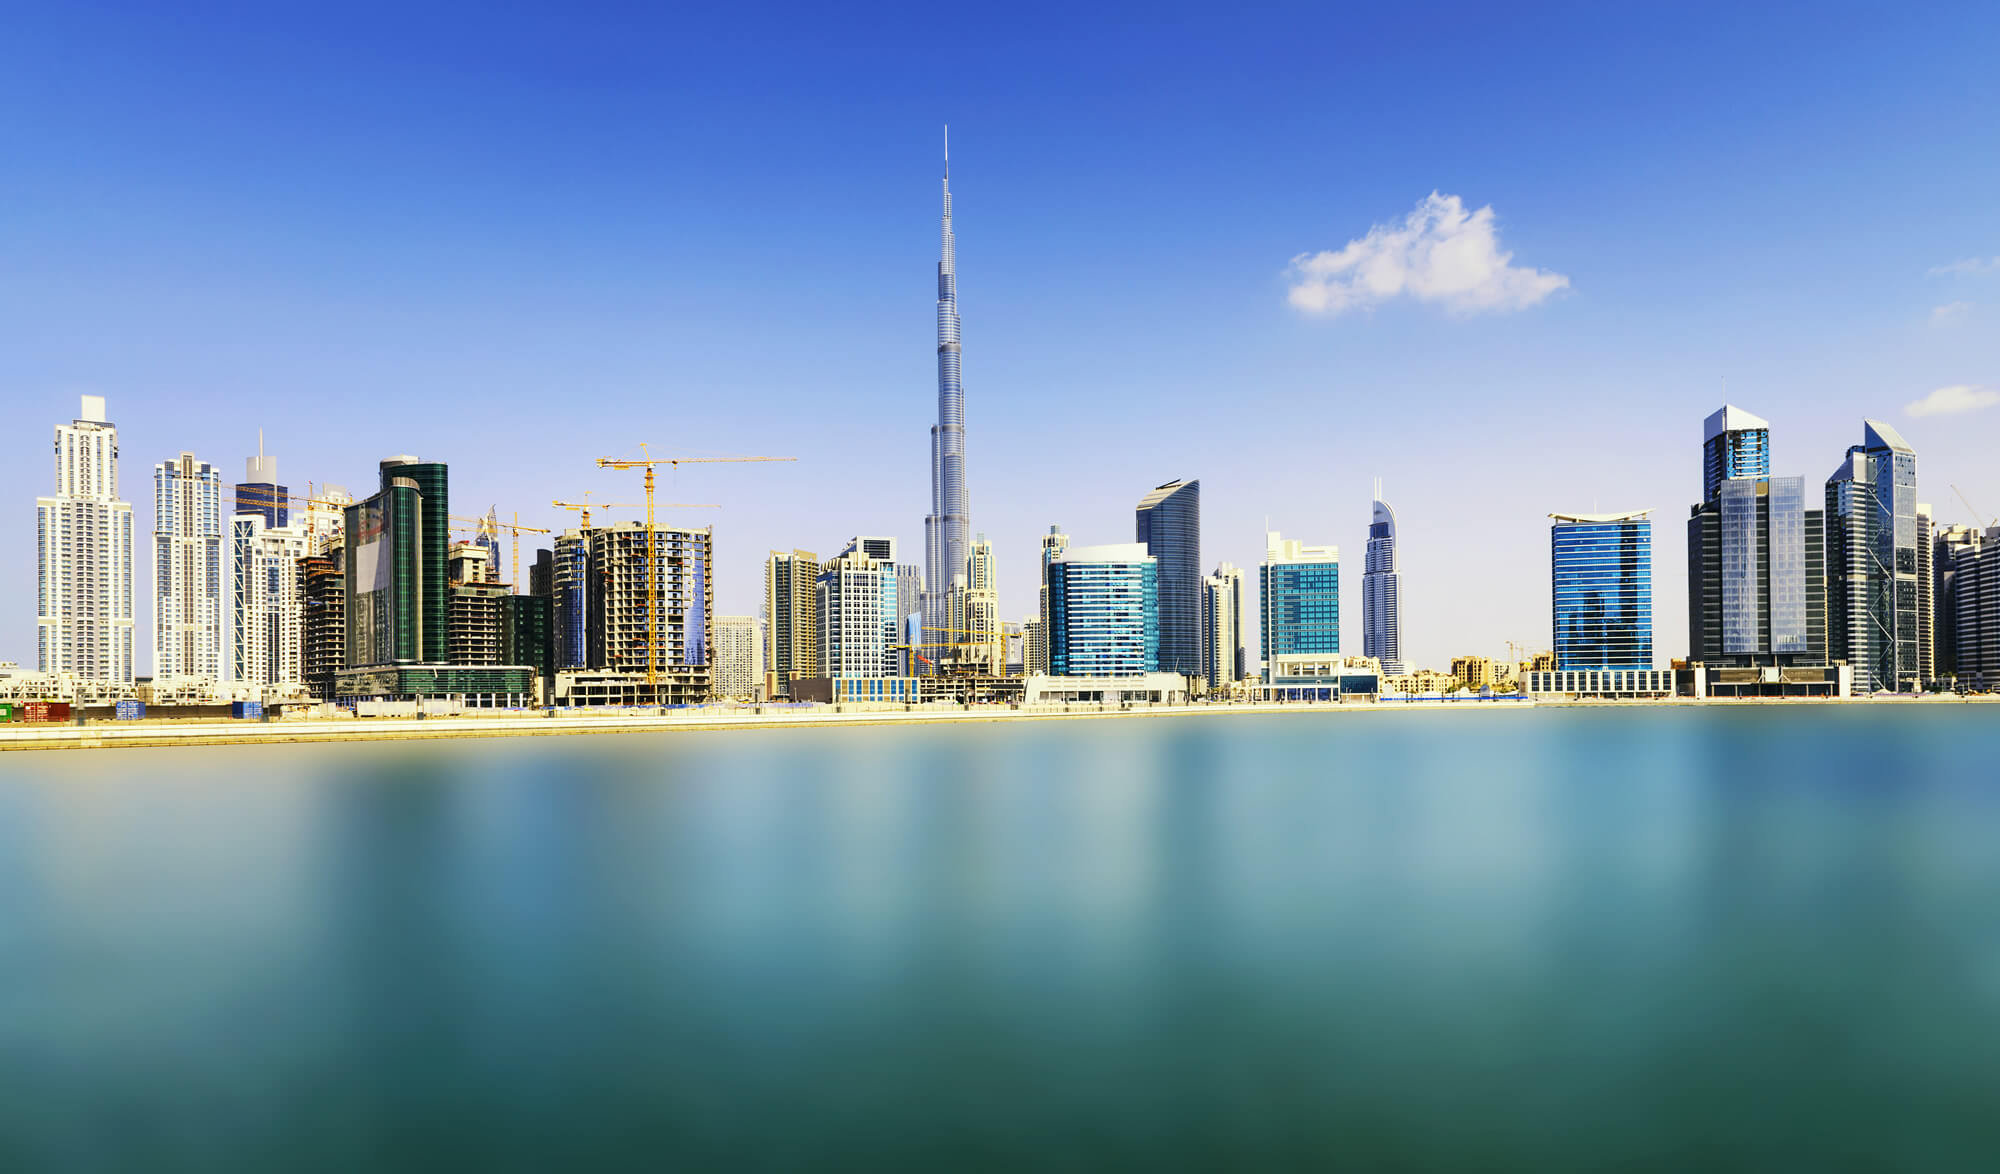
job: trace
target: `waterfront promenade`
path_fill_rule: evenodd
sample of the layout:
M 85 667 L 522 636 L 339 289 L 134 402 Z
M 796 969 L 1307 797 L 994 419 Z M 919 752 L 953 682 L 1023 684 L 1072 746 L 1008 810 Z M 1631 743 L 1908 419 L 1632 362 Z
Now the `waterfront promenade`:
M 1471 713 L 1523 711 L 1539 708 L 1623 709 L 1638 707 L 1728 708 L 1758 706 L 1985 704 L 2000 701 L 2000 695 L 1972 697 L 1946 695 L 1922 697 L 1716 701 L 1665 699 L 1630 701 L 1510 698 L 1327 703 L 1323 702 L 1198 703 L 1170 706 L 1119 706 L 1081 703 L 1032 707 L 934 705 L 910 707 L 855 704 L 804 706 L 710 706 L 660 711 L 654 709 L 523 711 L 417 718 L 402 717 L 176 721 L 166 720 L 0 726 L 0 751 L 420 740 L 604 734 L 675 733 L 736 730 L 792 730 L 894 725 L 1111 718 L 1217 717 L 1254 714 L 1383 714 L 1452 711 Z

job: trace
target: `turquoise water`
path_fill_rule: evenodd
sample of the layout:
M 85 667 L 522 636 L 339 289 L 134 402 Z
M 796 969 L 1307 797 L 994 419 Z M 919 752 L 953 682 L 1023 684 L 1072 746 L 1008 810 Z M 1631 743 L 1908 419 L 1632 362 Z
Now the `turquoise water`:
M 2000 1144 L 2000 711 L 1976 706 L 1247 716 L 411 744 L 0 755 L 0 1167 L 9 1170 L 1161 1167 L 1338 1166 L 1348 1169 L 1993 1169 Z

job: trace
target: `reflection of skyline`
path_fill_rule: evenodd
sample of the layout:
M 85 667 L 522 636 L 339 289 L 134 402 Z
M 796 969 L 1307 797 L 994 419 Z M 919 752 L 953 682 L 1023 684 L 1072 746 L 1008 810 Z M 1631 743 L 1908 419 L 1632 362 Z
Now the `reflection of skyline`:
M 1229 717 L 363 747 L 0 757 L 0 956 L 10 969 L 0 1020 L 0 1087 L 36 1089 L 0 1103 L 0 1135 L 38 1152 L 129 1159 L 139 1145 L 195 1146 L 163 1130 L 103 1128 L 99 1105 L 138 1105 L 208 1125 L 200 1153 L 268 1158 L 301 1121 L 327 1161 L 359 1166 L 397 1146 L 492 1163 L 631 1157 L 911 1158 L 971 1144 L 1004 1155 L 1057 1138 L 1158 1164 L 1196 1150 L 1251 1164 L 1388 1144 L 1357 1122 L 1404 1122 L 1455 1156 L 1559 1166 L 1563 1143 L 1609 1161 L 1663 1099 L 1702 1119 L 1718 1079 L 1765 1089 L 1759 1120 L 1812 1107 L 1816 1145 L 1858 1145 L 1884 1071 L 1935 1108 L 1928 1136 L 1946 1145 L 1979 1124 L 1951 1107 L 1995 1069 L 1980 1035 L 1957 1029 L 1988 1012 L 2000 805 L 1967 774 L 2000 746 L 1976 710 L 1929 709 L 1862 721 L 1826 708 L 1750 717 L 1664 710 Z M 127 765 L 122 781 L 87 781 L 73 763 Z M 243 772 L 225 785 L 189 781 L 219 768 Z

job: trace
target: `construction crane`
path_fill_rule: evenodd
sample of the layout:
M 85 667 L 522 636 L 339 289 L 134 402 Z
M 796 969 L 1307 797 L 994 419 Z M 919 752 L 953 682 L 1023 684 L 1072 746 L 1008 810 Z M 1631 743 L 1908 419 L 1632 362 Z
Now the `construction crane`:
M 2000 518 L 1993 518 L 1989 519 L 1971 503 L 1968 497 L 1956 484 L 1952 484 L 1951 488 L 1974 517 L 1975 524 L 1985 528 L 1989 528 L 2000 522 Z
M 518 510 L 513 513 L 514 522 L 502 522 L 490 515 L 476 518 L 457 515 L 450 515 L 451 521 L 470 522 L 480 527 L 490 527 L 510 531 L 512 536 L 512 551 L 513 585 L 517 593 L 521 592 L 519 558 L 519 546 L 521 533 L 548 534 L 554 532 L 548 529 L 521 525 L 518 520 Z
M 1020 639 L 1020 633 L 1010 634 L 1001 629 L 969 629 L 949 627 L 923 626 L 922 632 L 938 632 L 962 635 L 984 636 L 986 639 L 952 641 L 904 642 L 893 644 L 889 647 L 909 649 L 916 658 L 936 667 L 934 662 L 917 650 L 922 649 L 947 649 L 958 650 L 969 649 L 1000 650 L 1003 669 L 1005 662 L 1005 646 L 1009 639 Z
M 634 459 L 628 458 L 599 457 L 596 462 L 600 469 L 643 469 L 646 540 L 647 596 L 647 684 L 657 700 L 657 604 L 659 592 L 655 551 L 655 471 L 658 466 L 666 465 L 676 472 L 680 464 L 739 463 L 774 463 L 795 461 L 793 457 L 702 457 L 652 458 L 647 443 L 638 445 L 643 457 Z

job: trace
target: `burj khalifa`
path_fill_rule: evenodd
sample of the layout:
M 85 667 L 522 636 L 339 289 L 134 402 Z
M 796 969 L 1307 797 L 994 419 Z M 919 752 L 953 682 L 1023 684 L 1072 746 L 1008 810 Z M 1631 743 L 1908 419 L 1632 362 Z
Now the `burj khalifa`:
M 955 250 L 949 182 L 948 129 L 944 163 L 941 255 L 938 267 L 937 324 L 938 420 L 931 430 L 931 513 L 925 520 L 926 567 L 921 610 L 925 631 L 919 642 L 942 643 L 959 640 L 959 635 L 948 633 L 949 596 L 955 577 L 967 575 L 970 536 L 969 503 L 965 477 L 964 396 L 961 380 L 960 322 L 956 299 Z

